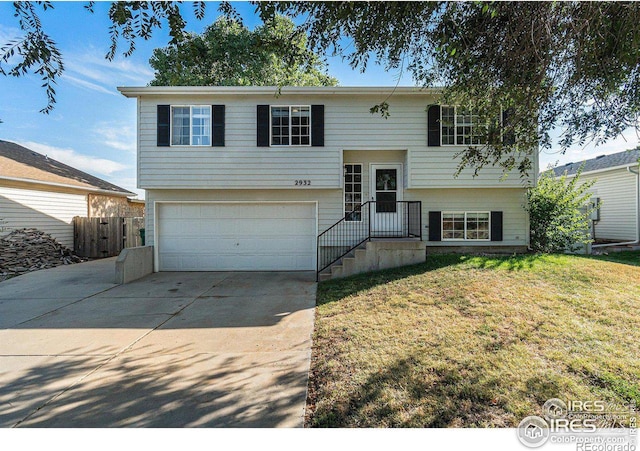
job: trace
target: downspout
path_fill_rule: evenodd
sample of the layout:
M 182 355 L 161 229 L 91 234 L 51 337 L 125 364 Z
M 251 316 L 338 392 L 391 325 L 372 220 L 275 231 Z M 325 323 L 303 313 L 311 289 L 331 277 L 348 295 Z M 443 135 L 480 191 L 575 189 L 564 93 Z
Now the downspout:
M 615 243 L 592 245 L 592 248 L 607 247 L 613 246 L 628 245 L 635 245 L 640 244 L 640 171 L 635 171 L 631 169 L 631 166 L 627 166 L 627 170 L 628 172 L 636 175 L 636 206 L 635 204 L 636 212 L 636 237 L 634 241 L 631 241 Z

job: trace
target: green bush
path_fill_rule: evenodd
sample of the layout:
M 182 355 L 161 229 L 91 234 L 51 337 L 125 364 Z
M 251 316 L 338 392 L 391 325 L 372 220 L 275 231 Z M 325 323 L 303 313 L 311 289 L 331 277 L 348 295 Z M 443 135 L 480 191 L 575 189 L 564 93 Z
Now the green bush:
M 533 251 L 545 253 L 573 251 L 585 244 L 592 242 L 589 219 L 590 214 L 594 207 L 589 204 L 591 193 L 587 192 L 596 180 L 589 181 L 584 183 L 580 182 L 581 168 L 576 175 L 569 181 L 565 175 L 558 177 L 551 171 L 547 171 L 540 176 L 537 186 L 529 189 L 527 193 L 527 203 L 525 209 L 529 212 L 530 220 L 530 245 Z

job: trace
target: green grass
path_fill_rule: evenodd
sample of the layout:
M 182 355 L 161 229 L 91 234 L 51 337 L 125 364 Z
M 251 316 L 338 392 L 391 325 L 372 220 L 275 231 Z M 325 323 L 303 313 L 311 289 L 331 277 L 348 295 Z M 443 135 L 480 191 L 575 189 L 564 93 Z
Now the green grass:
M 318 287 L 318 303 L 309 391 L 307 426 L 323 427 L 514 427 L 526 415 L 540 414 L 542 404 L 550 398 L 628 402 L 632 399 L 640 405 L 640 360 L 638 356 L 640 328 L 640 253 L 592 258 L 563 255 L 530 255 L 500 258 L 476 256 L 433 256 L 424 264 L 321 283 Z M 606 261 L 610 257 L 627 264 Z

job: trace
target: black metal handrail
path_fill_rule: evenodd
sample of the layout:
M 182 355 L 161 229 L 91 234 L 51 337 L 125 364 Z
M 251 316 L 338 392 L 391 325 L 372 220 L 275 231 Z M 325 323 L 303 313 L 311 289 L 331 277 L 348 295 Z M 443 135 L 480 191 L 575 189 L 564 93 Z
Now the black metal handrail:
M 318 274 L 365 242 L 375 238 L 418 238 L 422 241 L 422 224 L 421 201 L 368 201 L 355 207 L 356 208 L 319 235 L 317 239 L 317 274 Z

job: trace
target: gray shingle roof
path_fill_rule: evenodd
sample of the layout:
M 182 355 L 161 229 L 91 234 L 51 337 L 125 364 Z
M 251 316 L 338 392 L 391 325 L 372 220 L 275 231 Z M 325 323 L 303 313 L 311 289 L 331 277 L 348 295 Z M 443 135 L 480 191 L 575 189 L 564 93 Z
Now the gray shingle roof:
M 608 155 L 603 155 L 595 158 L 580 162 L 572 162 L 552 169 L 557 177 L 565 173 L 569 175 L 575 174 L 583 163 L 584 165 L 582 172 L 584 173 L 635 163 L 637 163 L 640 158 L 640 148 L 634 149 Z
M 135 195 L 134 193 L 94 176 L 57 161 L 53 159 L 29 149 L 12 142 L 0 140 L 0 156 L 1 156 L 46 172 L 62 177 L 80 182 L 102 190 Z

